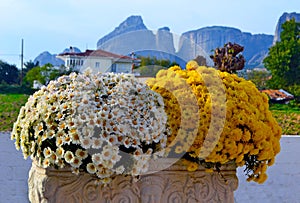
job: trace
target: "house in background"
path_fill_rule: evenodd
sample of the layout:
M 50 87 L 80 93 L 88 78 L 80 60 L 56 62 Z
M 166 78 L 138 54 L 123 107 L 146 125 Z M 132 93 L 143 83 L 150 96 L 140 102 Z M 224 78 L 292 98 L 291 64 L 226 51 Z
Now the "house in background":
M 294 99 L 294 96 L 286 91 L 282 89 L 278 90 L 264 90 L 260 91 L 264 93 L 267 94 L 270 100 L 270 102 L 275 103 L 282 103 L 286 104 L 290 102 L 289 101 Z
M 72 48 L 70 48 L 71 52 L 68 52 L 57 55 L 57 58 L 63 59 L 67 68 L 82 72 L 88 68 L 90 68 L 94 73 L 101 72 L 105 72 L 126 73 L 132 73 L 133 68 L 136 61 L 133 57 L 125 56 L 120 55 L 109 52 L 102 50 L 87 50 L 84 52 L 78 53 L 72 52 Z

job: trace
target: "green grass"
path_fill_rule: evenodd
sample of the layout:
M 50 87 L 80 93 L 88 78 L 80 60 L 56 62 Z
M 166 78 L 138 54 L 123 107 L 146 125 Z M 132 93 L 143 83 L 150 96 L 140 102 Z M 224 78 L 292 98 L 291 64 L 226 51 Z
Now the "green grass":
M 20 108 L 25 104 L 29 96 L 22 94 L 0 94 L 0 131 L 12 131 L 13 124 L 16 120 L 19 113 Z M 270 105 L 270 110 L 277 121 L 282 128 L 282 134 L 287 135 L 300 135 L 300 110 L 299 106 L 295 105 L 278 104 Z
M 273 115 L 281 127 L 282 129 L 282 134 L 287 135 L 300 135 L 300 109 L 299 104 L 294 103 L 296 102 L 291 102 L 291 104 L 274 104 L 270 106 L 270 110 L 271 110 Z
M 0 94 L 0 131 L 11 131 L 13 126 L 13 124 L 16 120 L 19 113 L 20 108 L 26 103 L 29 96 L 28 95 L 20 94 Z

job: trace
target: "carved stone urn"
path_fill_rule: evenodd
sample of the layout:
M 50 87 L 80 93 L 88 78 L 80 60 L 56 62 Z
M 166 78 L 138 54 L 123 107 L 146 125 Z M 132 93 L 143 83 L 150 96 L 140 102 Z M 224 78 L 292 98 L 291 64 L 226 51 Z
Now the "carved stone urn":
M 223 165 L 220 172 L 214 172 L 210 173 L 206 172 L 204 167 L 199 167 L 196 171 L 192 172 L 187 171 L 184 166 L 174 159 L 166 158 L 168 159 L 159 159 L 152 162 L 148 173 L 140 176 L 138 181 L 130 176 L 116 176 L 110 184 L 106 186 L 95 184 L 96 177 L 86 173 L 81 173 L 78 175 L 73 174 L 69 168 L 58 169 L 50 168 L 45 169 L 41 168 L 33 161 L 29 176 L 28 184 L 29 188 L 29 200 L 33 203 L 41 202 L 42 203 L 94 203 L 109 203 L 107 202 L 116 203 L 168 203 L 166 202 L 179 203 L 183 202 L 187 203 L 228 202 L 234 202 L 234 192 L 238 186 L 238 180 L 236 174 L 236 164 L 231 164 Z

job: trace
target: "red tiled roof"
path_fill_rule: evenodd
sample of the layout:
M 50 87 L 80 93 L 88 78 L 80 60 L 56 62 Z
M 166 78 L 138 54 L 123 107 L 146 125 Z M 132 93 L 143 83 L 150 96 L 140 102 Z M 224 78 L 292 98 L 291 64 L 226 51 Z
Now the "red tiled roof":
M 264 90 L 260 91 L 263 92 L 267 94 L 270 98 L 270 99 L 279 101 L 280 100 L 289 100 L 294 99 L 294 96 L 290 94 L 285 91 L 280 89 L 281 90 L 273 90 L 269 89 L 271 90 Z
M 128 56 L 125 56 L 116 54 L 102 50 L 87 50 L 84 52 L 80 53 L 68 52 L 60 54 L 58 55 L 61 56 L 68 56 L 66 55 L 75 56 L 87 56 L 85 57 L 91 56 L 108 57 L 114 58 L 117 59 L 125 59 L 132 60 L 132 58 Z

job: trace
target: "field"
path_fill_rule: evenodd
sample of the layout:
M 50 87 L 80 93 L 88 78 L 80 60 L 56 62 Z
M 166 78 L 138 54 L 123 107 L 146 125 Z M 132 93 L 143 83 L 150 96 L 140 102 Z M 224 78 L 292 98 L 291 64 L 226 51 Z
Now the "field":
M 28 98 L 28 95 L 18 94 L 10 94 L 8 95 L 0 94 L 0 131 L 12 131 L 13 124 L 16 120 L 21 106 L 25 104 Z M 273 115 L 279 123 L 282 128 L 282 134 L 287 135 L 300 135 L 300 107 L 294 107 L 290 105 L 282 104 L 276 104 L 270 106 Z
M 276 105 L 271 105 L 270 108 L 274 117 L 275 117 L 279 124 L 282 128 L 282 134 L 287 135 L 300 135 L 300 110 L 299 106 L 294 106 L 283 104 L 274 104 Z
M 18 94 L 11 94 L 7 95 L 3 94 L 0 94 L 0 131 L 10 131 L 12 128 L 13 124 L 16 120 L 21 106 L 25 104 L 28 98 L 28 95 Z

